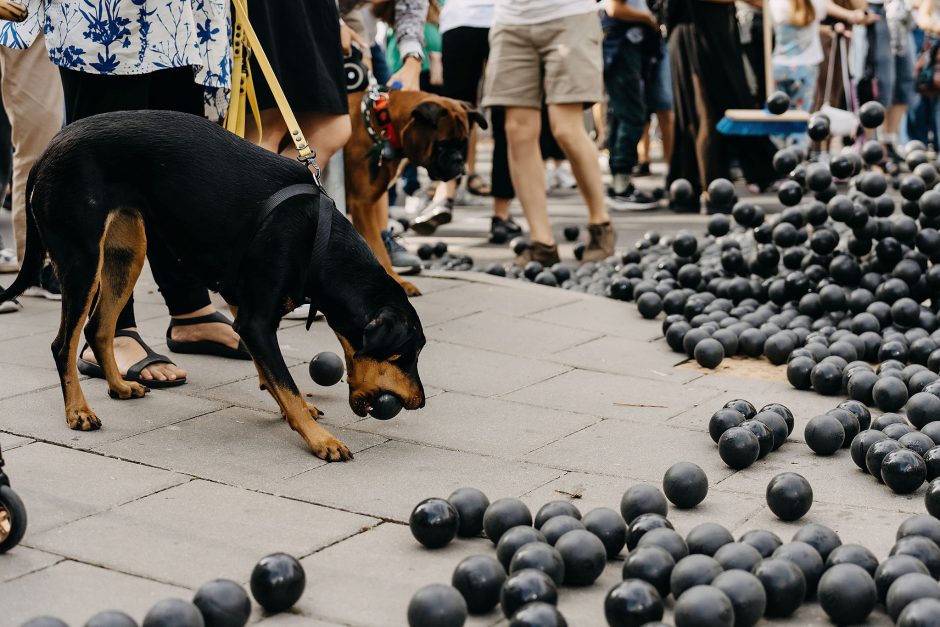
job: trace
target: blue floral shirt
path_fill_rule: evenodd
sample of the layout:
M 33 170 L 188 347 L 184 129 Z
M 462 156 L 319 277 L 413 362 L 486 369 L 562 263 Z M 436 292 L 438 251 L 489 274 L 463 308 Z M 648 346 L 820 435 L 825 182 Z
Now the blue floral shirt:
M 213 119 L 221 119 L 226 109 L 231 69 L 231 23 L 228 0 L 26 0 L 29 13 L 25 22 L 15 23 L 0 20 L 0 45 L 12 48 L 27 48 L 42 33 L 52 61 L 61 67 L 84 72 L 109 75 L 143 74 L 172 67 L 193 66 L 194 80 L 206 88 L 206 114 Z

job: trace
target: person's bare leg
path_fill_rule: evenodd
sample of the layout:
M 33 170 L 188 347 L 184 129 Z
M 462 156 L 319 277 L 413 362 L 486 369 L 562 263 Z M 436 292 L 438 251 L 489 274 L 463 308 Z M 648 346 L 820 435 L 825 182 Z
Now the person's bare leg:
M 885 130 L 888 134 L 895 135 L 899 132 L 901 123 L 905 116 L 907 109 L 907 105 L 901 104 L 897 104 L 889 106 L 886 113 L 885 126 Z
M 571 104 L 549 105 L 549 117 L 553 134 L 567 157 L 582 196 L 588 209 L 588 223 L 593 224 L 603 224 L 609 222 L 610 218 L 604 203 L 604 192 L 597 150 L 584 128 L 582 106 L 577 103 Z
M 351 121 L 348 114 L 334 114 L 308 112 L 296 114 L 299 123 L 309 146 L 317 152 L 317 162 L 321 169 L 326 167 L 333 155 L 344 146 L 351 136 Z M 292 143 L 286 147 L 282 153 L 288 156 L 295 157 L 297 152 Z
M 286 124 L 277 108 L 262 110 L 259 115 L 261 123 L 261 137 L 259 142 L 258 130 L 251 115 L 247 116 L 246 123 L 245 138 L 272 152 L 278 152 L 282 140 L 287 130 Z
M 511 219 L 510 211 L 511 199 L 494 198 L 493 203 L 493 215 L 505 221 Z
M 650 160 L 650 125 L 648 122 L 644 127 L 643 132 L 637 146 L 638 163 L 648 163 Z
M 147 356 L 146 351 L 135 339 L 127 337 L 115 337 L 113 341 L 114 353 L 119 372 L 124 376 L 130 367 Z M 141 371 L 141 379 L 163 381 L 181 379 L 187 376 L 186 370 L 174 364 L 168 363 L 157 363 L 148 366 Z M 81 355 L 82 359 L 91 363 L 98 363 L 91 348 L 87 347 Z M 131 327 L 123 330 L 137 331 L 137 327 Z
M 181 342 L 192 342 L 206 340 L 222 344 L 234 349 L 238 348 L 240 338 L 231 325 L 219 322 L 206 323 L 172 327 L 171 338 Z M 209 315 L 216 312 L 215 306 L 210 305 L 186 314 L 174 316 L 172 317 L 179 320 Z
M 541 158 L 539 139 L 541 124 L 541 114 L 538 108 L 508 107 L 505 110 L 506 119 L 505 124 L 511 178 L 529 225 L 531 240 L 549 246 L 555 244 L 548 216 L 546 191 L 544 186 L 545 166 Z
M 476 156 L 477 150 L 476 146 L 478 138 L 478 134 L 477 127 L 474 125 L 470 127 L 470 134 L 468 140 L 468 152 L 466 162 L 466 170 L 468 175 L 474 174 L 476 169 Z
M 670 164 L 673 147 L 673 135 L 674 113 L 670 110 L 664 110 L 656 113 L 663 149 L 663 163 Z

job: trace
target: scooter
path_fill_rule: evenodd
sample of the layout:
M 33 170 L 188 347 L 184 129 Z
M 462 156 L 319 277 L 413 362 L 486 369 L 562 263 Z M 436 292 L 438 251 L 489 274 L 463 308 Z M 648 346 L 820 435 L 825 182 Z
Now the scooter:
M 3 472 L 4 460 L 0 449 L 0 554 L 7 552 L 18 544 L 24 536 L 27 524 L 27 514 L 23 502 L 10 486 L 9 477 Z

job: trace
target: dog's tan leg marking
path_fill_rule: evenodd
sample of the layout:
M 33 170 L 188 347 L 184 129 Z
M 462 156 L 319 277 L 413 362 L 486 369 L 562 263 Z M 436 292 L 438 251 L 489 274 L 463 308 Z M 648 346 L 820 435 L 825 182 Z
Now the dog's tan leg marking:
M 300 434 L 316 456 L 327 461 L 345 461 L 353 459 L 353 455 L 346 445 L 336 438 L 314 420 L 306 402 L 300 395 L 278 385 L 269 385 L 268 390 L 281 408 L 291 428 Z
M 107 379 L 110 397 L 117 399 L 142 398 L 148 389 L 140 383 L 125 381 L 119 371 L 114 354 L 113 346 L 116 323 L 120 313 L 130 297 L 144 263 L 147 245 L 143 220 L 139 215 L 121 211 L 113 213 L 108 222 L 103 240 L 103 261 L 100 274 L 100 283 L 97 304 L 91 317 L 96 318 L 95 333 L 91 343 L 93 351 Z
M 388 212 L 387 195 L 383 195 L 379 200 L 370 203 L 368 199 L 355 201 L 357 207 L 351 208 L 350 213 L 355 228 L 362 235 L 380 263 L 389 275 L 400 284 L 409 296 L 421 296 L 420 290 L 410 282 L 404 279 L 394 271 L 389 255 L 382 240 L 383 220 L 387 222 Z

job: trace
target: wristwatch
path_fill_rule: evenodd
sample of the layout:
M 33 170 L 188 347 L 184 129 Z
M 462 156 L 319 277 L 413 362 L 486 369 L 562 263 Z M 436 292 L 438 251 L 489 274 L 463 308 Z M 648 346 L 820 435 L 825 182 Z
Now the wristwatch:
M 403 56 L 402 60 L 403 62 L 411 58 L 416 59 L 419 63 L 423 63 L 424 59 L 424 55 L 419 52 L 409 52 Z

